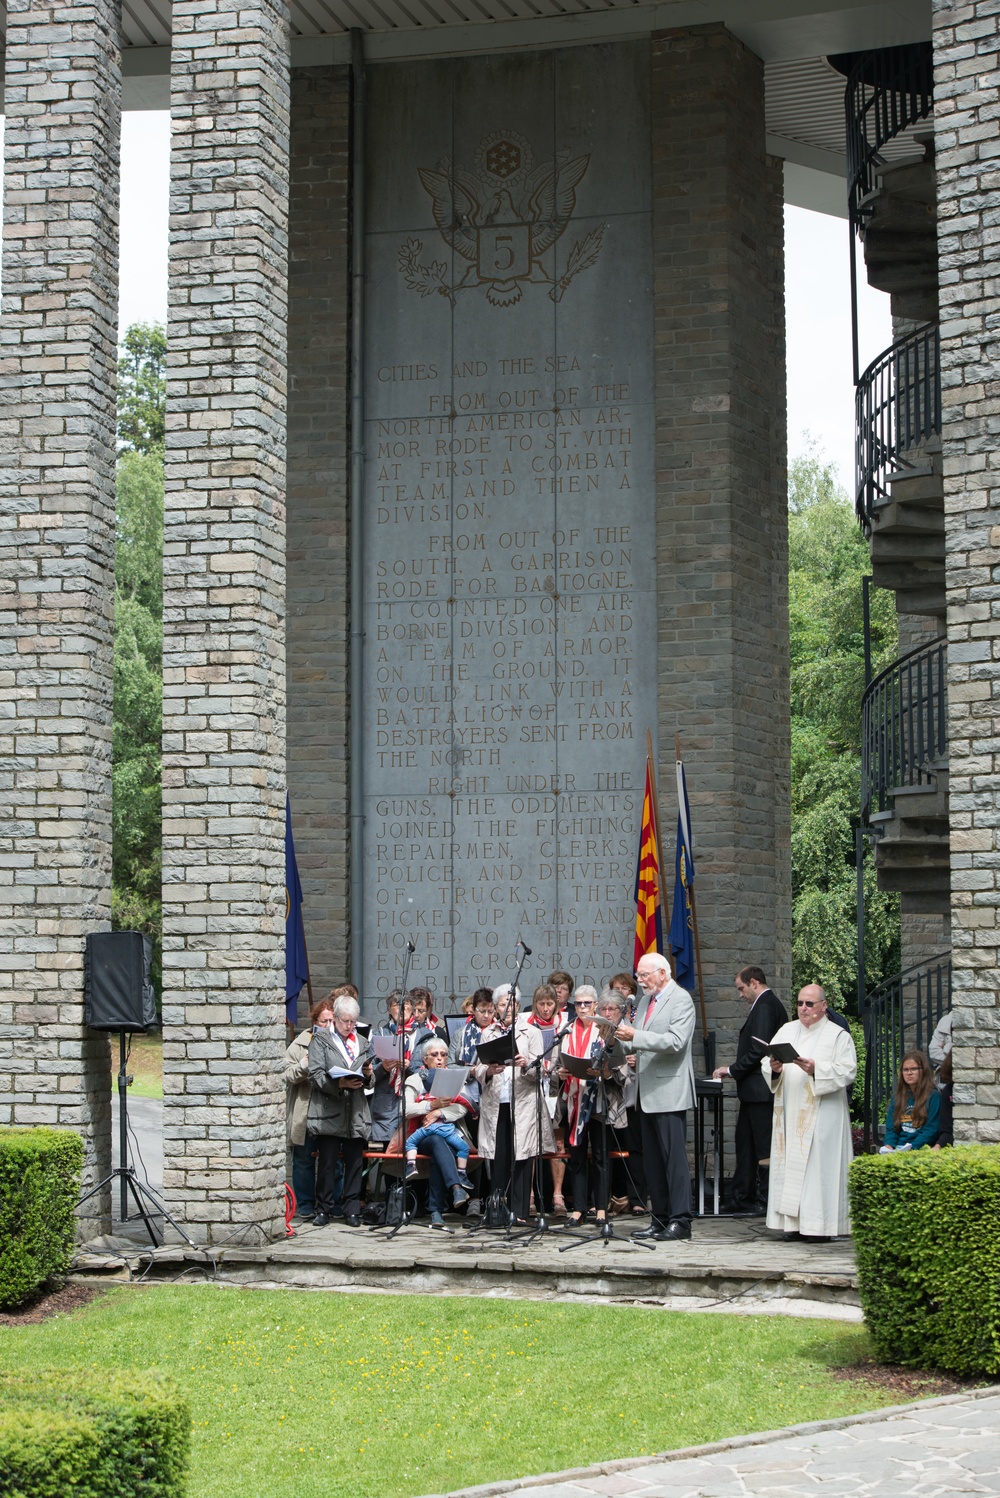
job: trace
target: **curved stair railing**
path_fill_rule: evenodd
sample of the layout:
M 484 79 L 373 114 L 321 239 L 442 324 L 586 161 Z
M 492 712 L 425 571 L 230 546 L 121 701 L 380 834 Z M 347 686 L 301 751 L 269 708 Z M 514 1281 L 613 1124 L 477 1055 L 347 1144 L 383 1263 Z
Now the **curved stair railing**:
M 935 785 L 935 771 L 947 754 L 947 652 L 945 639 L 915 648 L 898 659 L 871 681 L 862 700 L 861 791 L 862 823 L 867 828 L 874 813 L 893 811 L 892 793 L 901 786 Z
M 938 1022 L 952 1007 L 951 983 L 952 969 L 950 953 L 942 953 L 891 977 L 866 996 L 862 1018 L 866 1047 L 864 1125 L 865 1149 L 870 1150 L 880 1139 L 888 1103 L 891 1098 L 902 1057 L 908 1049 L 926 1050 Z
M 876 169 L 884 163 L 883 148 L 900 133 L 930 116 L 933 106 L 933 64 L 931 43 L 923 42 L 867 52 L 858 58 L 849 74 L 845 96 L 847 153 L 848 203 L 852 230 L 863 227 L 866 203 L 876 186 Z
M 870 532 L 875 509 L 890 499 L 889 474 L 911 465 L 903 455 L 941 432 L 940 334 L 936 324 L 928 324 L 894 343 L 868 366 L 856 385 L 856 513 L 866 532 Z

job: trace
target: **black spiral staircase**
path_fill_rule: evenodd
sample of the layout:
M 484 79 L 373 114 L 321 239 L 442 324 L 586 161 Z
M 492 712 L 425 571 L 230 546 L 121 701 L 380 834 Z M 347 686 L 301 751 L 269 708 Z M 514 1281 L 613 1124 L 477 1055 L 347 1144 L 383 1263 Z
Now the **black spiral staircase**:
M 831 60 L 847 74 L 846 112 L 856 394 L 856 511 L 870 543 L 873 584 L 894 592 L 902 629 L 922 639 L 869 683 L 862 705 L 862 827 L 872 846 L 879 888 L 899 892 L 901 915 L 946 915 L 950 908 L 947 704 L 947 647 L 945 639 L 945 539 L 941 441 L 941 399 L 935 180 L 932 131 L 933 77 L 931 46 L 927 42 Z M 862 1008 L 867 1050 L 865 1109 L 866 1145 L 875 1142 L 903 1050 L 926 1046 L 937 1020 L 951 1005 L 951 952 L 941 952 L 898 974 L 864 996 Z M 896 340 L 863 371 L 858 369 L 857 286 L 859 246 L 869 284 L 890 295 Z

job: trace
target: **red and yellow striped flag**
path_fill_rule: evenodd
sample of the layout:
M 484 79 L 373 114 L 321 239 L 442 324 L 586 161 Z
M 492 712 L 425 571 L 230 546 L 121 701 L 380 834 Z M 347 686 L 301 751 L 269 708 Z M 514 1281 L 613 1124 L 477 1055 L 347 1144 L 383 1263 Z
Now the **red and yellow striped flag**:
M 636 918 L 634 948 L 634 967 L 644 954 L 653 951 L 663 952 L 662 904 L 660 890 L 660 866 L 653 801 L 651 768 L 647 757 L 645 788 L 635 887 Z

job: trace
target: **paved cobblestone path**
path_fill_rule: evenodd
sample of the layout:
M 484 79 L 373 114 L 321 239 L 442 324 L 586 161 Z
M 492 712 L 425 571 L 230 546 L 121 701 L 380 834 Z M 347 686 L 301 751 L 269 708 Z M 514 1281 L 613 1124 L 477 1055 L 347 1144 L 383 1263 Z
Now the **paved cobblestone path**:
M 954 1396 L 831 1429 L 803 1426 L 790 1433 L 713 1450 L 623 1468 L 614 1463 L 536 1481 L 491 1485 L 461 1490 L 463 1495 L 483 1495 L 515 1491 L 522 1498 L 727 1498 L 773 1494 L 788 1498 L 827 1493 L 845 1498 L 945 1498 L 957 1494 L 1000 1495 L 1000 1390 L 982 1396 Z

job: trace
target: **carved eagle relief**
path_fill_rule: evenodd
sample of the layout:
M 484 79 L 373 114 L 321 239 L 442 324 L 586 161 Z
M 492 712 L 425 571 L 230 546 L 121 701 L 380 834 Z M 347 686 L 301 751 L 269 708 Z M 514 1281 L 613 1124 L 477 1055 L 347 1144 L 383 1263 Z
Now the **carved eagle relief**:
M 558 302 L 573 279 L 598 259 L 606 225 L 597 226 L 572 247 L 563 276 L 557 279 L 546 271 L 542 259 L 567 228 L 576 206 L 576 190 L 589 168 L 590 154 L 572 157 L 566 152 L 530 171 L 531 149 L 515 132 L 498 132 L 481 143 L 478 154 L 479 176 L 443 160 L 436 169 L 418 167 L 418 176 L 432 203 L 433 219 L 446 244 L 468 265 L 455 285 L 446 284 L 447 266 L 440 262 L 421 265 L 422 243 L 412 237 L 399 249 L 399 264 L 408 286 L 423 295 L 442 294 L 454 305 L 456 292 L 483 286 L 490 305 L 503 308 L 520 302 L 525 284 L 546 284 L 550 298 Z

